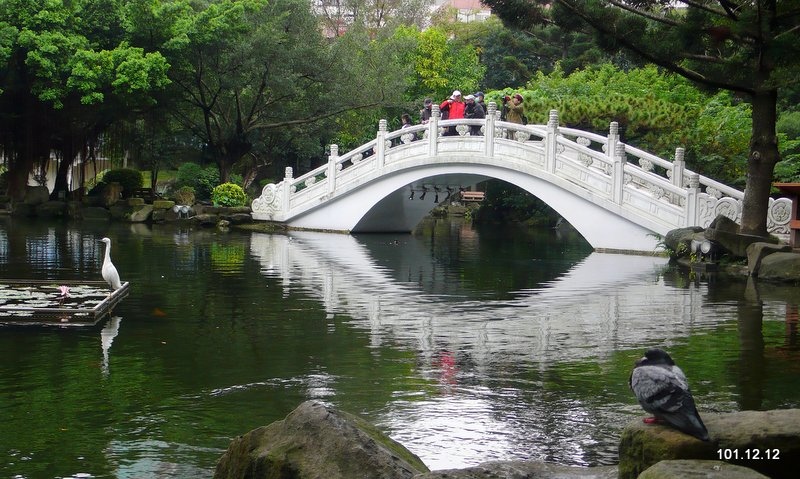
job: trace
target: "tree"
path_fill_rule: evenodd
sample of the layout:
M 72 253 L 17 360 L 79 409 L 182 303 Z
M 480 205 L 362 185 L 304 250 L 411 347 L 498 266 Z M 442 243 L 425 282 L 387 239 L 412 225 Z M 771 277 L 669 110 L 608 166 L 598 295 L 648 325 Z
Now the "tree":
M 537 26 L 523 30 L 506 28 L 495 15 L 481 22 L 459 22 L 455 13 L 452 16 L 443 16 L 434 21 L 434 26 L 445 30 L 452 42 L 459 47 L 468 46 L 475 48 L 478 53 L 480 63 L 486 67 L 484 79 L 480 82 L 482 89 L 499 89 L 524 85 L 538 72 L 550 73 L 557 67 L 568 74 L 577 69 L 606 61 L 611 61 L 612 57 L 593 43 L 591 37 L 582 33 L 568 32 L 553 25 Z
M 227 182 L 233 167 L 241 160 L 267 154 L 276 143 L 275 138 L 300 133 L 309 125 L 351 110 L 365 109 L 402 101 L 395 92 L 402 91 L 404 75 L 398 72 L 398 63 L 389 61 L 381 43 L 369 39 L 362 29 L 353 28 L 344 36 L 329 44 L 320 34 L 317 21 L 304 0 L 219 0 L 191 11 L 174 24 L 172 36 L 161 46 L 173 66 L 170 75 L 182 104 L 176 111 L 182 124 L 199 138 L 219 168 L 221 182 Z
M 442 28 L 434 27 L 421 31 L 413 27 L 401 27 L 395 30 L 394 36 L 400 40 L 409 42 L 414 47 L 405 51 L 400 61 L 412 67 L 407 80 L 408 87 L 406 93 L 410 100 L 430 96 L 441 101 L 449 96 L 453 90 L 462 90 L 465 95 L 476 90 L 484 74 L 485 66 L 479 62 L 476 48 L 471 45 L 461 44 L 448 38 L 447 32 Z
M 487 4 L 508 24 L 520 28 L 552 23 L 570 31 L 594 32 L 598 43 L 606 49 L 614 50 L 623 48 L 648 61 L 709 88 L 729 90 L 747 99 L 752 105 L 752 131 L 740 232 L 745 234 L 766 235 L 766 217 L 774 168 L 780 158 L 776 136 L 777 102 L 779 90 L 796 84 L 800 75 L 800 44 L 797 40 L 797 31 L 800 26 L 800 2 L 796 0 L 756 0 L 749 2 L 729 0 L 597 0 L 589 1 L 567 0 L 485 0 Z
M 336 37 L 344 35 L 353 24 L 366 28 L 373 34 L 386 27 L 395 27 L 399 25 L 412 25 L 420 27 L 425 26 L 433 0 L 314 0 L 314 9 L 324 28 L 324 32 L 326 36 Z
M 4 153 L 9 161 L 9 194 L 16 199 L 22 198 L 31 171 L 37 165 L 46 166 L 54 152 L 60 160 L 53 196 L 66 189 L 69 168 L 78 156 L 89 157 L 91 148 L 110 125 L 119 119 L 130 117 L 151 103 L 153 91 L 165 86 L 167 65 L 161 54 L 143 51 L 126 43 L 122 23 L 123 11 L 118 0 L 77 0 L 69 2 L 32 2 L 21 0 L 7 0 L 0 3 L 0 128 L 5 133 L 1 140 Z

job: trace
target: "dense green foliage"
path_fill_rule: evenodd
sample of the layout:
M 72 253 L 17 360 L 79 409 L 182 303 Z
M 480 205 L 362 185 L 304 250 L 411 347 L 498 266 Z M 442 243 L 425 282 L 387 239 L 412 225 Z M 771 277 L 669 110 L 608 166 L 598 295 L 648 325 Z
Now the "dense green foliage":
M 122 187 L 122 193 L 123 197 L 130 197 L 135 190 L 143 186 L 143 178 L 142 173 L 138 170 L 126 168 L 121 169 L 113 169 L 106 172 L 103 176 L 103 182 L 107 184 L 114 182 L 119 183 Z
M 212 199 L 212 193 L 215 187 L 220 184 L 219 170 L 213 166 L 204 166 L 194 163 L 184 163 L 178 169 L 173 187 L 174 190 L 179 190 L 184 187 L 191 187 L 198 200 L 208 200 Z M 241 181 L 241 177 L 237 175 L 232 179 Z
M 212 194 L 212 200 L 214 205 L 217 206 L 232 207 L 245 206 L 249 203 L 249 199 L 243 189 L 238 185 L 230 183 L 224 183 L 214 187 Z
M 505 89 L 489 93 L 487 98 L 498 102 L 502 95 L 520 91 L 525 99 L 526 113 L 532 123 L 546 124 L 550 110 L 557 109 L 561 125 L 607 134 L 611 120 L 618 122 L 622 141 L 665 158 L 672 158 L 677 147 L 686 148 L 687 162 L 692 169 L 724 182 L 743 186 L 751 125 L 750 105 L 740 101 L 727 91 L 714 94 L 701 90 L 682 77 L 665 73 L 652 65 L 625 71 L 607 63 L 576 71 L 567 76 L 559 68 L 547 76 L 540 72 L 521 90 Z

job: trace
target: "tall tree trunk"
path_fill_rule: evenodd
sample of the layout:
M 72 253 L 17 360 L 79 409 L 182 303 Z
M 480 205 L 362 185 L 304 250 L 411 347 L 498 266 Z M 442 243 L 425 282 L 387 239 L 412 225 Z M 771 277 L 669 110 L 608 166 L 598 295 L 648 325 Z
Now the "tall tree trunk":
M 59 191 L 64 191 L 65 198 L 69 192 L 68 177 L 69 172 L 76 156 L 76 148 L 74 147 L 75 143 L 72 138 L 69 138 L 62 147 L 61 152 L 61 157 L 54 184 L 53 190 L 50 196 L 50 200 L 57 200 Z
M 771 89 L 756 92 L 752 98 L 752 133 L 747 171 L 746 184 L 742 206 L 741 233 L 762 236 L 767 236 L 766 224 L 767 210 L 769 205 L 770 191 L 773 179 L 774 168 L 780 157 L 778 149 L 776 131 L 777 109 L 777 90 Z

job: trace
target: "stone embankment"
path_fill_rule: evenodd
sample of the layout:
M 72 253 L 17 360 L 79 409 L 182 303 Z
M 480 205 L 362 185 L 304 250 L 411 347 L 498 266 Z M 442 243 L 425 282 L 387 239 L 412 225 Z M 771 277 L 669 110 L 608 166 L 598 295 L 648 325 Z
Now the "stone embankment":
M 744 479 L 794 477 L 800 463 L 800 409 L 709 414 L 703 415 L 711 437 L 711 442 L 703 442 L 665 426 L 634 421 L 625 427 L 620 439 L 620 466 L 587 467 L 567 466 L 537 461 L 492 461 L 468 468 L 430 471 L 418 457 L 362 419 L 315 401 L 303 402 L 283 420 L 256 429 L 234 439 L 217 464 L 214 479 L 491 479 L 584 479 L 639 478 L 646 479 L 699 477 L 715 479 L 739 478 Z
M 761 280 L 800 283 L 800 251 L 786 244 L 781 244 L 777 238 L 738 234 L 738 224 L 723 216 L 719 216 L 705 229 L 698 227 L 682 228 L 670 231 L 665 237 L 664 242 L 673 259 L 685 267 L 694 271 L 718 272 L 750 276 Z M 708 252 L 703 251 L 704 245 Z
M 230 208 L 209 206 L 200 204 L 190 205 L 177 205 L 174 201 L 157 199 L 147 204 L 143 198 L 112 199 L 100 197 L 88 198 L 84 201 L 66 201 L 50 200 L 47 187 L 29 187 L 24 200 L 13 205 L 8 213 L 14 216 L 50 218 L 62 218 L 103 221 L 121 221 L 133 223 L 150 223 L 183 222 L 203 226 L 219 226 L 223 227 L 252 223 L 251 211 L 249 207 L 238 207 Z

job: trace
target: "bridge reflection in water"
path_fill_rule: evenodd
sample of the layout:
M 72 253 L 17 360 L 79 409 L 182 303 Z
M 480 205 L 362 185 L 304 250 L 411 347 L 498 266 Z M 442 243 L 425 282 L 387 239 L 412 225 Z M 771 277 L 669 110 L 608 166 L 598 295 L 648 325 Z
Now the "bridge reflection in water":
M 352 236 L 311 232 L 293 232 L 288 235 L 253 234 L 250 254 L 259 260 L 265 274 L 282 278 L 287 286 L 299 281 L 307 294 L 318 298 L 328 315 L 344 314 L 360 327 L 370 331 L 373 346 L 380 346 L 384 341 L 401 342 L 418 350 L 426 360 L 431 360 L 436 352 L 438 339 L 446 339 L 453 348 L 470 347 L 478 365 L 498 355 L 563 361 L 559 348 L 549 342 L 555 339 L 574 356 L 576 349 L 589 344 L 601 348 L 611 340 L 615 346 L 665 339 L 684 334 L 694 325 L 703 321 L 698 309 L 701 302 L 688 294 L 678 303 L 653 297 L 648 293 L 660 278 L 668 259 L 661 257 L 592 253 L 562 275 L 537 289 L 517 292 L 513 299 L 494 301 L 473 298 L 466 292 L 449 291 L 445 298 L 421 291 L 415 278 L 431 277 L 436 271 L 424 243 L 412 236 L 405 236 L 400 244 L 386 247 L 403 248 L 401 271 L 390 269 L 399 265 L 377 264 L 367 246 Z M 648 315 L 627 315 L 644 304 L 648 305 Z M 596 356 L 598 349 L 585 350 L 587 356 Z M 622 286 L 626 288 L 625 294 L 613 293 Z M 652 318 L 669 318 L 654 323 Z M 406 275 L 411 281 L 399 280 Z M 497 344 L 492 338 L 503 338 Z
M 431 257 L 430 246 L 415 236 L 399 236 L 396 244 L 389 235 L 376 238 L 308 232 L 292 232 L 286 236 L 253 234 L 250 254 L 260 262 L 264 274 L 281 279 L 286 291 L 298 289 L 319 300 L 328 316 L 368 332 L 372 347 L 393 347 L 416 352 L 421 374 L 441 389 L 441 397 L 425 392 L 431 385 L 420 384 L 419 392 L 398 390 L 396 399 L 369 417 L 385 431 L 418 454 L 432 469 L 510 458 L 544 459 L 573 464 L 614 464 L 620 425 L 641 413 L 627 391 L 627 358 L 623 371 L 592 369 L 579 373 L 571 368 L 614 364 L 621 350 L 654 345 L 669 345 L 695 334 L 704 334 L 730 318 L 710 313 L 704 304 L 708 291 L 705 286 L 674 289 L 664 283 L 665 258 L 592 253 L 539 287 L 514 292 L 511 298 L 485 299 L 471 290 L 468 281 L 456 286 Z M 574 380 L 575 384 L 563 383 L 558 369 Z M 435 290 L 440 282 L 450 282 L 445 292 Z M 778 303 L 772 315 L 780 317 L 783 305 Z M 330 387 L 322 398 L 335 401 Z

